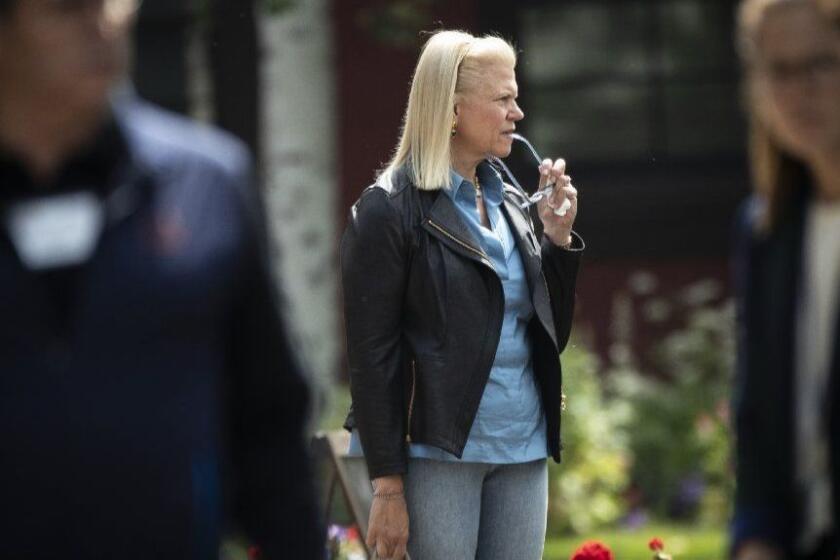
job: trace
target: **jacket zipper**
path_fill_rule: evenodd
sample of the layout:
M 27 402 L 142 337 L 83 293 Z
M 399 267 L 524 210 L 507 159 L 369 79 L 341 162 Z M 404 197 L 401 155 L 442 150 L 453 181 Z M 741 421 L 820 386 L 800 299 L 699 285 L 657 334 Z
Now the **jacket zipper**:
M 498 278 L 498 274 L 490 258 L 482 251 L 461 240 L 430 219 L 427 219 L 426 222 L 435 229 L 465 249 L 472 253 L 482 258 L 481 262 L 495 272 Z M 504 312 L 504 303 L 502 297 L 502 315 Z M 499 280 L 499 284 L 501 285 L 501 280 Z M 492 355 L 491 357 L 491 365 L 492 363 Z
M 416 383 L 416 371 L 415 360 L 411 360 L 411 368 L 412 380 L 410 397 L 408 413 L 408 418 L 406 440 L 409 443 L 411 443 L 411 422 L 413 411 L 414 401 L 415 397 Z
M 494 270 L 495 270 L 488 255 L 482 251 L 481 251 L 462 241 L 442 227 L 437 224 L 430 219 L 427 219 L 428 224 L 435 228 L 447 237 L 469 251 L 479 256 Z

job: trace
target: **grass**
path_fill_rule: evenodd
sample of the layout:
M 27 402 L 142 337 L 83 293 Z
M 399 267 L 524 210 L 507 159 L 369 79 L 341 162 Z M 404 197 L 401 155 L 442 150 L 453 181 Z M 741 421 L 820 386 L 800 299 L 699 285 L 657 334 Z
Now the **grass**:
M 588 540 L 597 540 L 608 546 L 613 552 L 615 560 L 651 560 L 653 554 L 648 548 L 648 543 L 651 538 L 658 537 L 664 541 L 666 552 L 673 556 L 673 560 L 721 560 L 726 558 L 726 536 L 724 530 L 672 525 L 651 525 L 635 531 L 620 530 L 604 532 L 581 537 L 571 537 L 549 538 L 546 543 L 544 560 L 568 560 L 580 544 Z

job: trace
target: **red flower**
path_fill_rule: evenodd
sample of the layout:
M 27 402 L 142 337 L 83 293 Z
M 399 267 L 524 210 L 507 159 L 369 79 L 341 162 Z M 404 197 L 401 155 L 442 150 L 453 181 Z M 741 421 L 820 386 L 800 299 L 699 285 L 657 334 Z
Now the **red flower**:
M 609 548 L 600 542 L 594 541 L 589 541 L 582 544 L 573 554 L 570 560 L 614 560 L 613 554 Z
M 259 560 L 262 558 L 261 549 L 257 546 L 251 546 L 247 548 L 248 560 Z
M 649 546 L 650 550 L 655 551 L 661 551 L 665 548 L 663 542 L 660 538 L 656 537 L 649 540 Z
M 354 525 L 347 528 L 347 539 L 351 541 L 360 540 L 360 534 L 358 528 Z

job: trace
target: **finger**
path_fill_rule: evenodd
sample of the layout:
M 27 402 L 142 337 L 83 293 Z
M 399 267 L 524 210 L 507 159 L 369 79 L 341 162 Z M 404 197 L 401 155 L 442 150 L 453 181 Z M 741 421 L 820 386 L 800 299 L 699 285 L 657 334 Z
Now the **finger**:
M 571 178 L 565 175 L 554 167 L 553 167 L 548 170 L 549 177 L 546 181 L 547 186 L 557 186 L 562 187 L 570 184 Z M 558 203 L 556 197 L 549 202 L 555 207 Z M 554 194 L 552 193 L 558 189 L 554 189 L 549 195 Z
M 393 560 L 404 560 L 407 549 L 406 543 L 399 543 L 395 548 L 393 556 Z
M 549 177 L 548 182 L 549 184 L 553 183 L 558 186 L 562 187 L 567 185 L 571 183 L 570 179 L 567 175 L 559 174 L 553 168 L 549 172 Z
M 567 197 L 565 187 L 561 188 L 555 188 L 552 192 L 550 196 L 550 206 L 554 209 L 559 208 L 563 204 Z
M 539 189 L 543 189 L 550 181 L 551 171 L 553 167 L 553 163 L 550 159 L 546 158 L 542 162 L 539 167 L 540 174 L 540 178 L 538 186 Z
M 567 199 L 569 202 L 568 212 L 571 216 L 573 220 L 576 215 L 578 208 L 578 200 L 576 196 L 568 196 L 567 194 Z
M 566 214 L 571 207 L 573 202 L 569 195 L 568 187 L 553 189 L 549 197 L 548 206 L 549 211 L 551 212 L 550 219 L 557 222 L 557 217 L 565 218 Z
M 559 178 L 565 175 L 566 163 L 564 159 L 559 158 L 554 161 L 553 168 L 553 174 Z
M 576 211 L 576 190 L 572 187 L 565 187 L 562 189 L 557 189 L 555 192 L 556 197 L 553 202 L 553 207 L 555 210 L 555 215 L 565 217 L 570 210 L 573 215 Z
M 395 558 L 395 553 L 398 546 L 401 540 L 401 538 L 395 535 L 394 538 L 387 541 L 387 548 L 388 558 L 391 559 Z
M 391 557 L 389 547 L 388 548 L 383 540 L 379 540 L 377 544 L 376 550 L 377 554 L 381 560 L 390 560 Z

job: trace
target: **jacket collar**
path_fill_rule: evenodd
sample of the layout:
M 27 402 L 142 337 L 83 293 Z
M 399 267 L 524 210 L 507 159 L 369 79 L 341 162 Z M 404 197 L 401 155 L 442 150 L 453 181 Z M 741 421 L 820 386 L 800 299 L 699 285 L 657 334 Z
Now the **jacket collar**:
M 457 240 L 469 246 L 476 254 L 483 255 L 489 263 L 490 259 L 484 253 L 479 242 L 464 221 L 452 198 L 445 193 L 438 191 L 433 202 L 426 215 L 427 221 L 431 223 L 434 227 L 441 228 L 450 234 L 457 238 Z
M 452 248 L 468 257 L 490 264 L 490 259 L 484 253 L 478 241 L 460 216 L 459 212 L 450 196 L 442 192 L 443 189 L 432 191 L 420 191 L 414 184 L 408 164 L 404 164 L 395 171 L 390 184 L 393 193 L 412 188 L 420 197 L 429 197 L 432 201 L 425 213 L 423 224 L 434 235 L 442 234 L 446 243 L 454 241 Z M 456 239 L 448 239 L 447 236 L 451 236 Z M 421 208 L 426 204 L 420 204 Z
M 442 188 L 436 191 L 419 191 L 414 184 L 409 165 L 405 163 L 395 171 L 390 188 L 395 192 L 409 187 L 434 198 L 426 213 L 424 222 L 432 222 L 471 248 L 474 256 L 482 254 L 481 245 L 462 218 L 455 204 L 452 193 L 444 193 Z M 502 182 L 500 172 L 488 161 L 480 164 L 478 168 L 479 177 L 484 177 L 489 181 L 493 179 L 498 180 L 501 188 L 499 192 L 501 207 L 511 203 L 515 209 L 515 203 L 511 201 L 507 186 Z M 513 224 L 518 248 L 520 241 L 530 239 L 526 236 L 530 230 L 527 222 L 523 221 Z M 538 247 L 534 237 L 531 233 L 530 242 Z M 489 263 L 489 258 L 484 256 Z M 526 257 L 523 251 L 523 259 Z M 517 207 L 516 212 L 520 212 Z
M 503 202 L 504 186 L 501 175 L 489 162 L 485 161 L 477 165 L 476 172 L 486 204 L 497 207 Z M 442 190 L 455 201 L 462 199 L 475 204 L 475 188 L 471 180 L 460 175 L 455 170 L 450 169 L 451 187 Z

